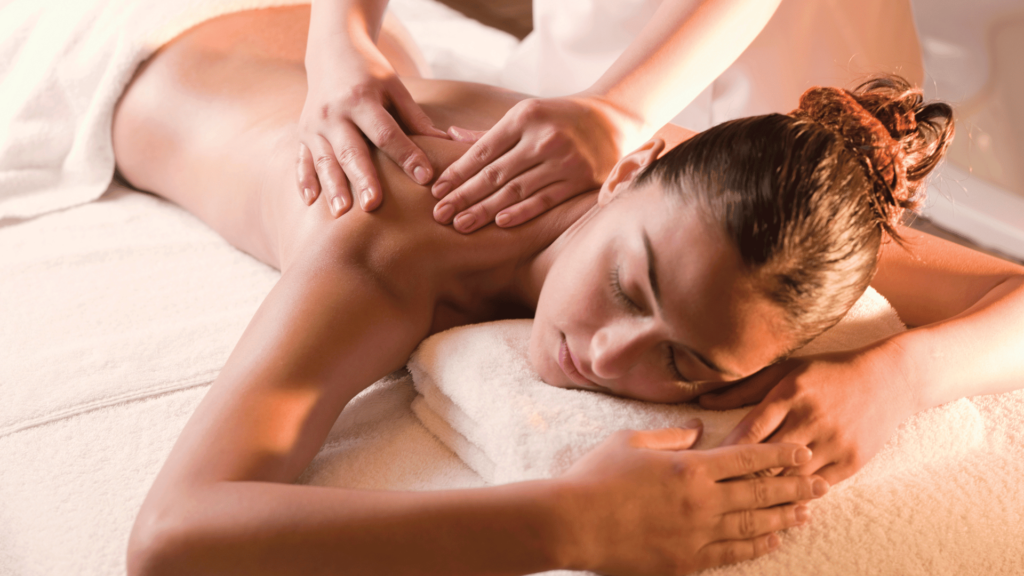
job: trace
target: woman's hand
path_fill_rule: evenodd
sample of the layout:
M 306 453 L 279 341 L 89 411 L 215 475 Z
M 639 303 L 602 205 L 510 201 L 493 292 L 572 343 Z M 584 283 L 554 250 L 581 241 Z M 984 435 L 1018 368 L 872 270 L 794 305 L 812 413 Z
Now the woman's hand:
M 500 227 L 511 227 L 525 222 L 579 193 L 599 187 L 611 169 L 622 155 L 643 141 L 644 124 L 596 96 L 577 95 L 569 97 L 528 99 L 516 104 L 493 128 L 483 133 L 454 127 L 448 130 L 452 139 L 475 143 L 465 154 L 442 173 L 432 187 L 432 194 L 441 201 L 434 207 L 434 218 L 443 225 L 453 221 L 456 230 L 467 234 L 493 221 Z
M 433 169 L 425 154 L 407 137 L 406 132 L 448 138 L 446 134 L 434 127 L 430 119 L 414 101 L 388 61 L 370 40 L 332 38 L 332 42 L 322 41 L 307 49 L 306 60 L 308 92 L 299 123 L 300 142 L 297 174 L 299 190 L 308 206 L 312 204 L 323 189 L 332 213 L 336 218 L 353 206 L 353 192 L 363 209 L 369 211 L 377 207 L 382 199 L 382 189 L 364 137 L 394 161 L 415 181 L 425 185 L 433 178 Z
M 787 474 L 819 474 L 832 485 L 854 474 L 887 442 L 901 422 L 915 412 L 917 403 L 914 389 L 896 367 L 900 365 L 893 355 L 898 353 L 882 343 L 861 350 L 796 358 L 769 367 L 723 391 L 701 395 L 699 402 L 703 408 L 722 410 L 758 403 L 723 441 L 723 445 L 759 443 L 764 441 L 794 443 L 808 446 L 815 455 L 810 461 L 786 471 Z
M 810 515 L 803 502 L 825 494 L 829 486 L 822 479 L 811 477 L 779 477 L 736 479 L 761 469 L 804 464 L 813 457 L 808 448 L 785 444 L 733 446 L 705 451 L 688 451 L 700 434 L 700 422 L 695 421 L 692 428 L 676 428 L 651 431 L 620 431 L 578 461 L 559 481 L 566 483 L 570 518 L 576 522 L 572 539 L 579 547 L 569 560 L 571 566 L 607 574 L 680 574 L 761 556 L 778 546 L 779 540 L 774 532 L 805 523 Z

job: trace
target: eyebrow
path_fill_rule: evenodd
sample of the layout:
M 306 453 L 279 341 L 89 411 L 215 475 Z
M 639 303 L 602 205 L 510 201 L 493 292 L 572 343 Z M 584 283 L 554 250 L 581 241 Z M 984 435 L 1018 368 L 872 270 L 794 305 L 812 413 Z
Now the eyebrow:
M 646 230 L 642 230 L 642 237 L 645 249 L 647 261 L 648 277 L 650 284 L 659 312 L 664 313 L 653 248 L 652 244 Z M 699 352 L 684 344 L 676 343 L 677 346 L 685 350 L 712 371 L 734 378 L 741 378 L 741 375 L 721 367 L 716 364 Z

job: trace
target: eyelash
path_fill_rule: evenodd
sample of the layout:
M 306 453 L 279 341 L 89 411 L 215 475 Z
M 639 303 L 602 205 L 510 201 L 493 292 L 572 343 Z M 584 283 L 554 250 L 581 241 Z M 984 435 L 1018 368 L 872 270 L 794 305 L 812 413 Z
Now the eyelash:
M 632 311 L 641 311 L 641 307 L 624 293 L 620 279 L 620 268 L 616 265 L 611 272 L 611 285 L 614 296 L 621 304 Z
M 632 300 L 624 291 L 621 284 L 620 273 L 620 266 L 615 266 L 612 270 L 610 276 L 610 282 L 614 296 L 623 306 L 633 311 L 642 311 L 641 307 Z M 666 346 L 667 354 L 667 368 L 670 374 L 680 381 L 690 382 L 690 380 L 683 376 L 675 362 L 674 349 L 670 346 Z

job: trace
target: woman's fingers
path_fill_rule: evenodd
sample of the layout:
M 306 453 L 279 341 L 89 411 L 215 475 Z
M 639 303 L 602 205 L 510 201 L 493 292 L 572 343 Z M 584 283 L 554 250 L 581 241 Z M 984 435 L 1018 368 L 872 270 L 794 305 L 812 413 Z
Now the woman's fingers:
M 643 431 L 630 431 L 629 436 L 629 443 L 634 447 L 655 450 L 686 450 L 692 447 L 700 437 L 702 430 L 702 422 L 695 418 L 681 428 L 671 428 Z
M 424 152 L 413 143 L 396 121 L 394 117 L 379 105 L 372 106 L 366 105 L 353 112 L 353 121 L 374 145 L 405 171 L 410 178 L 422 185 L 426 185 L 433 176 L 433 169 Z M 369 160 L 368 152 L 365 160 L 369 163 L 371 171 L 361 175 L 361 179 L 374 190 L 371 194 L 380 189 L 379 185 L 373 186 L 376 182 L 376 172 Z
M 805 447 L 794 444 L 774 444 L 765 444 L 725 446 L 700 453 L 700 457 L 706 460 L 705 464 L 712 478 L 718 480 L 736 478 L 765 469 L 799 465 L 810 461 L 812 457 L 811 451 Z
M 320 184 L 317 175 L 312 154 L 308 147 L 304 144 L 300 142 L 297 166 L 297 179 L 298 189 L 303 199 L 307 206 L 312 205 L 320 194 Z
M 739 444 L 752 444 L 760 442 L 766 439 L 782 425 L 789 411 L 789 407 L 781 401 L 773 401 L 765 399 L 748 413 L 725 438 L 720 445 L 725 446 Z
M 458 159 L 453 163 L 438 177 L 431 190 L 432 195 L 438 199 L 444 198 L 454 190 L 459 189 L 463 197 L 468 195 L 474 200 L 464 204 L 457 205 L 455 212 L 460 211 L 470 204 L 492 192 L 509 179 L 531 166 L 520 166 L 518 170 L 509 173 L 515 166 L 494 167 L 493 162 L 510 150 L 519 142 L 520 134 L 505 127 L 509 124 L 504 118 L 476 142 Z M 477 178 L 482 193 L 475 190 L 466 191 L 461 187 L 472 178 Z M 494 183 L 489 189 L 484 186 L 486 182 Z
M 756 558 L 764 555 L 778 548 L 781 542 L 777 534 L 767 534 L 756 538 L 743 540 L 718 541 L 704 546 L 698 554 L 698 565 L 700 569 L 737 563 Z
M 723 515 L 712 536 L 717 540 L 738 540 L 751 539 L 778 531 L 805 524 L 810 518 L 809 508 L 803 504 L 792 504 L 765 509 L 736 511 Z
M 745 510 L 768 508 L 780 505 L 810 500 L 821 497 L 828 492 L 829 486 L 825 479 L 815 476 L 782 476 L 733 480 L 719 483 L 723 493 L 725 511 L 730 513 Z M 751 537 L 751 535 L 735 537 Z
M 352 206 L 352 199 L 347 180 L 329 142 L 317 134 L 309 141 L 309 149 L 311 153 L 315 172 L 320 183 L 331 213 L 335 217 L 342 215 Z
M 698 399 L 702 408 L 714 410 L 727 410 L 755 404 L 762 401 L 765 397 L 780 380 L 794 368 L 791 364 L 786 362 L 767 367 L 755 374 L 720 391 L 703 394 Z

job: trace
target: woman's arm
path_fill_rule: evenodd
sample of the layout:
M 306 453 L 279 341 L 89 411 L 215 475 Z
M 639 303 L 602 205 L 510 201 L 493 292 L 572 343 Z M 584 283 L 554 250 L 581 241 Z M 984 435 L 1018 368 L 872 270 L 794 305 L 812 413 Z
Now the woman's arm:
M 902 232 L 907 241 L 906 250 L 892 242 L 884 247 L 873 286 L 891 303 L 905 323 L 913 329 L 889 339 L 890 354 L 900 362 L 895 367 L 916 393 L 913 408 L 918 411 L 967 396 L 999 393 L 1024 387 L 1024 267 L 909 229 Z
M 599 187 L 616 161 L 651 137 L 657 129 L 670 120 L 734 62 L 768 22 L 781 0 L 664 0 L 645 28 L 591 88 L 570 97 L 525 100 L 513 109 L 483 137 L 450 129 L 453 138 L 480 139 L 466 154 L 440 175 L 431 189 L 436 198 L 443 198 L 434 213 L 441 223 L 453 222 L 457 231 L 470 232 L 494 220 L 501 226 L 513 226 L 528 220 L 581 191 Z
M 771 533 L 807 521 L 807 509 L 795 503 L 823 495 L 821 480 L 807 477 L 727 481 L 761 468 L 798 464 L 810 458 L 810 452 L 793 445 L 732 447 L 708 452 L 686 451 L 699 436 L 699 427 L 617 434 L 559 479 L 463 491 L 395 492 L 316 488 L 291 484 L 315 455 L 345 404 L 367 385 L 401 365 L 428 330 L 433 298 L 422 260 L 387 243 L 365 242 L 371 231 L 353 225 L 312 236 L 318 245 L 290 265 L 260 308 L 211 389 L 189 421 L 145 500 L 130 537 L 128 563 L 131 576 L 171 574 L 374 574 L 518 574 L 569 567 L 597 569 L 606 573 L 659 573 L 659 566 L 675 566 L 674 573 L 756 557 L 778 545 Z
M 751 443 L 766 440 L 814 445 L 815 459 L 792 472 L 820 474 L 833 483 L 852 475 L 883 446 L 901 422 L 916 412 L 960 398 L 1024 388 L 1024 268 L 910 229 L 901 229 L 907 248 L 891 243 L 884 245 L 873 286 L 886 298 L 911 329 L 858 350 L 793 359 L 771 367 L 724 392 L 702 396 L 702 407 L 726 409 L 760 402 L 723 443 Z

